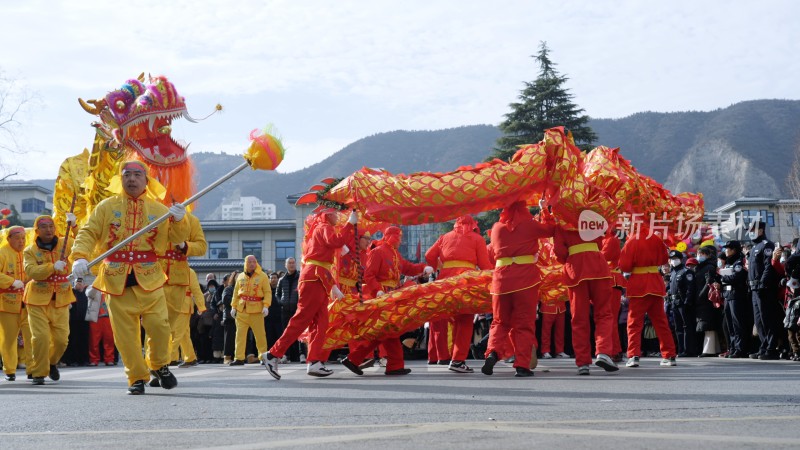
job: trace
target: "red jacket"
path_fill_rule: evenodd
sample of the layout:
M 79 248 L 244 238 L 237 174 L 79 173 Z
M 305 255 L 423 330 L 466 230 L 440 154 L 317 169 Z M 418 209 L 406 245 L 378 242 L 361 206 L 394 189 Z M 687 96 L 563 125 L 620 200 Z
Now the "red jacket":
M 575 286 L 582 281 L 587 280 L 611 278 L 611 274 L 604 256 L 600 251 L 602 241 L 601 237 L 589 242 L 583 240 L 577 231 L 568 230 L 557 226 L 554 237 L 554 253 L 558 261 L 564 265 L 564 280 L 567 287 Z M 570 248 L 575 249 L 570 256 Z M 592 247 L 587 249 L 580 247 Z
M 492 268 L 485 242 L 481 236 L 470 229 L 464 231 L 455 226 L 454 230 L 442 235 L 425 254 L 426 263 L 433 267 L 437 267 L 440 260 L 444 265 L 451 264 L 458 264 L 462 262 L 471 267 L 445 267 L 440 270 L 439 278 L 445 278 L 459 274 L 469 270 L 474 270 L 476 266 L 482 270 L 487 270 Z
M 367 262 L 368 254 L 368 250 L 358 251 L 352 251 L 352 250 L 339 259 L 337 268 L 338 282 L 344 293 L 345 290 L 343 286 L 350 288 L 355 288 L 355 284 L 359 278 L 359 265 L 361 268 L 362 276 L 363 278 L 363 268 Z
M 496 260 L 503 258 L 538 255 L 539 247 L 539 239 L 553 236 L 554 225 L 547 223 L 541 223 L 534 219 L 520 222 L 513 231 L 509 229 L 507 224 L 502 222 L 495 223 L 491 232 L 491 253 Z M 533 287 L 541 282 L 541 274 L 536 264 L 519 264 L 515 263 L 494 268 L 491 293 L 497 295 L 515 292 Z
M 333 261 L 336 250 L 340 249 L 344 245 L 354 245 L 354 227 L 348 223 L 339 233 L 331 224 L 323 223 L 316 226 L 306 244 L 303 255 L 304 264 L 300 274 L 299 283 L 314 281 L 321 281 L 328 292 L 333 287 L 334 281 L 329 269 Z
M 621 252 L 619 263 L 620 270 L 631 274 L 627 282 L 627 298 L 642 297 L 649 295 L 666 296 L 666 289 L 664 279 L 657 269 L 668 262 L 668 249 L 660 237 L 653 235 L 648 238 L 641 237 L 637 238 L 629 238 Z
M 614 232 L 603 237 L 601 250 L 609 266 L 613 279 L 614 286 L 625 287 L 626 285 L 626 281 L 619 267 L 619 259 L 621 251 L 620 241 Z
M 375 296 L 378 291 L 388 292 L 399 287 L 400 275 L 406 275 L 413 276 L 418 275 L 423 271 L 426 265 L 425 263 L 412 263 L 402 258 L 397 249 L 382 241 L 378 246 L 370 251 L 367 258 L 364 275 L 364 281 L 367 288 L 364 292 L 370 295 Z

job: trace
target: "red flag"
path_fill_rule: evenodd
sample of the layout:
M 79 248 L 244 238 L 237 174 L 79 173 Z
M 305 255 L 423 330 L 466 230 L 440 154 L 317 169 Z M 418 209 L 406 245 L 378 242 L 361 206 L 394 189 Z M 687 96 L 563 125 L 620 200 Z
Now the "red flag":
M 421 259 L 421 241 L 418 241 L 418 243 L 416 253 L 416 260 L 418 263 Z

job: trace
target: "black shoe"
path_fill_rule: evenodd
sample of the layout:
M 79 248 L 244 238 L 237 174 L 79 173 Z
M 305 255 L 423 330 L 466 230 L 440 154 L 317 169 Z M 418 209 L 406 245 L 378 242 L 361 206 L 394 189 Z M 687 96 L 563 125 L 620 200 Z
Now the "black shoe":
M 5 375 L 5 380 L 8 381 L 15 381 L 16 379 L 16 378 L 15 374 L 9 374 Z
M 27 379 L 30 380 L 34 379 L 33 378 L 32 374 L 28 373 L 27 375 Z
M 386 370 L 385 375 L 393 376 L 404 375 L 411 373 L 411 369 L 409 368 L 401 368 L 403 369 L 390 370 L 392 371 Z
M 162 388 L 166 389 L 170 389 L 175 388 L 178 384 L 178 382 L 174 375 L 169 371 L 169 366 L 164 366 L 159 369 L 155 371 L 151 370 L 151 374 L 158 379 L 160 384 Z
M 241 366 L 245 365 L 245 361 L 243 360 L 235 360 L 230 363 L 229 362 L 229 366 Z
M 743 352 L 735 351 L 728 354 L 727 358 L 736 359 L 746 358 L 749 356 Z
M 50 369 L 49 376 L 53 381 L 58 381 L 60 378 L 60 373 L 58 368 L 57 365 L 50 365 Z
M 172 367 L 178 366 L 183 362 L 180 360 L 174 360 L 176 361 L 171 361 L 169 364 L 169 366 L 174 366 Z
M 376 358 L 369 358 L 359 365 L 359 369 L 363 370 L 364 369 L 370 368 L 374 366 L 377 360 Z
M 150 387 L 161 387 L 159 379 L 155 377 L 153 377 L 148 383 Z
M 780 359 L 778 355 L 772 352 L 769 352 L 762 354 L 757 358 L 760 360 L 776 360 Z
M 439 360 L 437 364 L 440 365 L 448 365 L 450 364 L 450 360 Z
M 145 382 L 141 380 L 137 380 L 139 381 L 136 381 L 128 388 L 127 393 L 129 395 L 141 395 L 145 394 Z
M 438 360 L 436 361 L 428 361 L 428 363 L 426 364 L 431 365 L 437 365 L 438 361 Z
M 184 362 L 178 365 L 178 368 L 184 368 L 193 367 L 198 365 L 198 361 L 196 360 L 189 362 Z
M 532 377 L 534 376 L 534 372 L 528 369 L 521 367 L 517 367 L 516 370 L 515 377 Z
M 493 351 L 486 358 L 484 364 L 481 369 L 481 372 L 485 375 L 493 375 L 493 369 L 494 365 L 498 362 L 498 357 L 497 353 Z
M 758 358 L 762 355 L 760 354 L 762 353 L 756 352 L 748 355 L 750 359 L 760 359 Z
M 44 385 L 45 383 L 44 377 L 32 377 L 32 385 Z
M 351 361 L 347 358 L 344 358 L 341 362 L 342 365 L 352 372 L 357 375 L 363 375 L 363 371 Z

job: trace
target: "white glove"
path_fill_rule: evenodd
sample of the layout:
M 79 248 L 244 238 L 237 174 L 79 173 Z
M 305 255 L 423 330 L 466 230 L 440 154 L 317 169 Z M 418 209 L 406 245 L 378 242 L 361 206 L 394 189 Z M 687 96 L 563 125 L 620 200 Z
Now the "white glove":
M 424 271 L 425 274 L 428 275 L 432 274 L 434 272 L 434 268 L 431 266 L 425 266 Z
M 269 309 L 267 307 L 263 307 L 262 310 L 262 315 L 263 317 L 267 317 L 269 313 Z
M 797 279 L 793 278 L 790 278 L 789 283 L 788 281 L 787 286 L 794 290 L 799 288 L 800 287 L 800 283 Z
M 358 215 L 357 211 L 353 210 L 353 212 L 352 210 L 348 219 L 348 223 L 352 224 L 354 225 L 358 223 Z
M 546 204 L 544 197 L 543 197 L 538 201 L 539 207 L 540 209 L 544 209 Z
M 88 261 L 85 259 L 79 259 L 74 261 L 72 269 L 73 273 L 76 277 L 82 277 L 90 275 L 90 271 L 88 265 Z
M 181 250 L 183 250 L 187 245 L 185 241 L 178 244 L 177 243 L 177 247 Z
M 172 205 L 169 209 L 169 213 L 173 216 L 175 221 L 181 221 L 183 218 L 185 214 L 185 208 L 182 204 L 178 203 Z
M 232 309 L 230 315 L 231 313 L 231 317 L 235 318 L 236 316 L 237 311 L 236 309 Z
M 379 297 L 383 296 L 385 294 L 384 291 L 380 290 L 378 292 L 377 290 L 376 296 Z
M 62 261 L 64 260 L 59 260 L 54 263 L 54 267 L 55 271 L 60 272 L 64 270 L 66 266 L 66 262 Z
M 23 289 L 25 284 L 20 280 L 16 280 L 12 283 L 11 287 L 14 289 L 19 290 Z
M 349 253 L 350 250 L 348 246 L 347 245 L 343 245 L 342 247 L 342 251 L 341 255 L 344 256 Z
M 331 296 L 336 300 L 340 300 L 345 297 L 344 296 L 342 292 L 335 284 L 331 290 Z
M 73 213 L 69 212 L 67 213 L 66 214 L 66 221 L 72 225 L 75 225 L 77 220 L 75 215 Z

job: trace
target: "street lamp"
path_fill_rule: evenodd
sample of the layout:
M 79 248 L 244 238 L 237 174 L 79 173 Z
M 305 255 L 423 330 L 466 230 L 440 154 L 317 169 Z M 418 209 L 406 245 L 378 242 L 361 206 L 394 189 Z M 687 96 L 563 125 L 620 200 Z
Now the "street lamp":
M 2 178 L 0 178 L 0 182 L 4 181 L 7 178 L 11 176 L 17 175 L 19 173 L 14 173 L 7 175 Z

